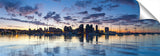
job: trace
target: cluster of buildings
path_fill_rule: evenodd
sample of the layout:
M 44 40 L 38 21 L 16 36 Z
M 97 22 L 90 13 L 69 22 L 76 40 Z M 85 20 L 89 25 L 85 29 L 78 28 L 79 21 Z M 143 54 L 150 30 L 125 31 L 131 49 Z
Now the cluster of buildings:
M 29 29 L 27 34 L 31 34 L 29 35 L 36 34 L 59 34 L 63 33 L 62 29 L 58 28 L 50 27 L 47 29 L 48 28 L 41 29 L 43 28 L 36 29 L 38 30 L 34 29 L 34 30 Z
M 98 29 L 98 25 L 95 26 L 95 27 L 91 24 L 86 24 L 85 27 L 82 23 L 80 26 L 79 24 L 79 27 L 75 29 L 71 29 L 73 28 L 70 26 L 64 26 L 64 28 L 62 29 L 53 27 L 43 28 L 45 29 L 40 28 L 32 30 L 29 28 L 29 30 L 25 30 L 11 29 L 0 29 L 0 34 L 22 34 L 37 35 L 57 35 L 55 34 L 59 35 L 63 35 L 61 34 L 66 35 L 75 35 L 79 34 L 77 35 L 86 34 L 90 34 L 95 35 L 99 34 L 103 34 L 107 35 L 105 34 L 113 35 L 117 35 L 115 34 L 120 35 L 129 35 L 134 34 L 135 35 L 144 34 L 142 35 L 149 34 L 156 34 L 154 33 L 120 33 L 122 32 L 118 33 L 111 31 L 109 31 L 109 27 L 105 27 L 104 30 L 100 30 Z M 159 32 L 158 34 L 160 34 Z
M 84 26 L 82 23 L 78 28 L 74 29 L 73 30 L 71 26 L 64 26 L 63 30 L 59 28 L 49 27 L 48 29 L 46 28 L 45 27 L 43 31 L 42 28 L 36 29 L 38 30 L 33 30 L 29 29 L 28 34 L 45 34 L 49 35 L 54 34 L 92 34 L 90 33 L 95 34 L 105 34 L 109 33 L 109 28 L 107 27 L 105 27 L 105 33 L 103 30 L 99 30 L 98 27 L 98 25 L 96 25 L 95 29 L 91 23 L 91 25 L 87 24 L 84 28 Z
M 23 30 L 13 29 L 0 29 L 0 34 L 27 34 L 27 30 Z

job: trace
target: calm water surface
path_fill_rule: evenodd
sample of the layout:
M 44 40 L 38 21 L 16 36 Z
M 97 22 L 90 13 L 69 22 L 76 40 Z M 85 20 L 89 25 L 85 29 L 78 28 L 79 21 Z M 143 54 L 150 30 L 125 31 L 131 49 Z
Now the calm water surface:
M 142 35 L 136 36 L 132 35 L 122 36 L 109 36 L 105 35 L 99 36 L 87 36 L 86 38 L 86 35 L 82 36 L 44 36 L 38 36 L 20 35 L 0 35 L 0 56 L 160 56 L 160 35 L 156 35 Z

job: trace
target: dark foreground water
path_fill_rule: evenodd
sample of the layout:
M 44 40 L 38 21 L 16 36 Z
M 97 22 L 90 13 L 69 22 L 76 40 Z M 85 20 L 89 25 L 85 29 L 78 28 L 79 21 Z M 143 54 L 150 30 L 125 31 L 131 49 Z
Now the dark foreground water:
M 143 35 L 136 36 L 132 35 L 124 36 L 108 36 L 104 35 L 100 36 L 87 36 L 89 37 L 83 36 L 45 36 L 37 36 L 19 35 L 0 35 L 0 56 L 160 56 L 160 35 L 147 35 L 143 36 Z

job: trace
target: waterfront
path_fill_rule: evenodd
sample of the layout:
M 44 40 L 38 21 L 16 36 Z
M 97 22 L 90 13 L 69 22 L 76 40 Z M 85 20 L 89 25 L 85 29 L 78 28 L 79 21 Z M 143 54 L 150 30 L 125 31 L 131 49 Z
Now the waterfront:
M 160 35 L 156 34 L 152 35 L 137 35 L 139 36 L 132 35 L 116 36 L 118 35 L 112 36 L 105 35 L 97 36 L 90 36 L 86 37 L 86 35 L 72 36 L 63 36 L 65 35 L 58 36 L 41 36 L 17 35 L 0 35 L 0 56 L 159 56 L 160 54 Z

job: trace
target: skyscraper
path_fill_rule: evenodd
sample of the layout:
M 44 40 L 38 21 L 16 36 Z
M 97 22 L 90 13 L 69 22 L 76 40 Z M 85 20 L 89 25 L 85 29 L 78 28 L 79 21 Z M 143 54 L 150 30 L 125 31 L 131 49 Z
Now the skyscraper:
M 88 33 L 89 33 L 90 30 L 89 29 L 90 27 L 88 23 L 86 26 L 86 28 L 85 32 Z
M 109 28 L 107 27 L 105 27 L 105 32 L 108 33 L 109 33 Z
M 96 33 L 99 33 L 98 26 L 97 24 L 96 27 Z
M 80 33 L 84 33 L 84 27 L 82 23 L 79 27 L 78 32 Z

